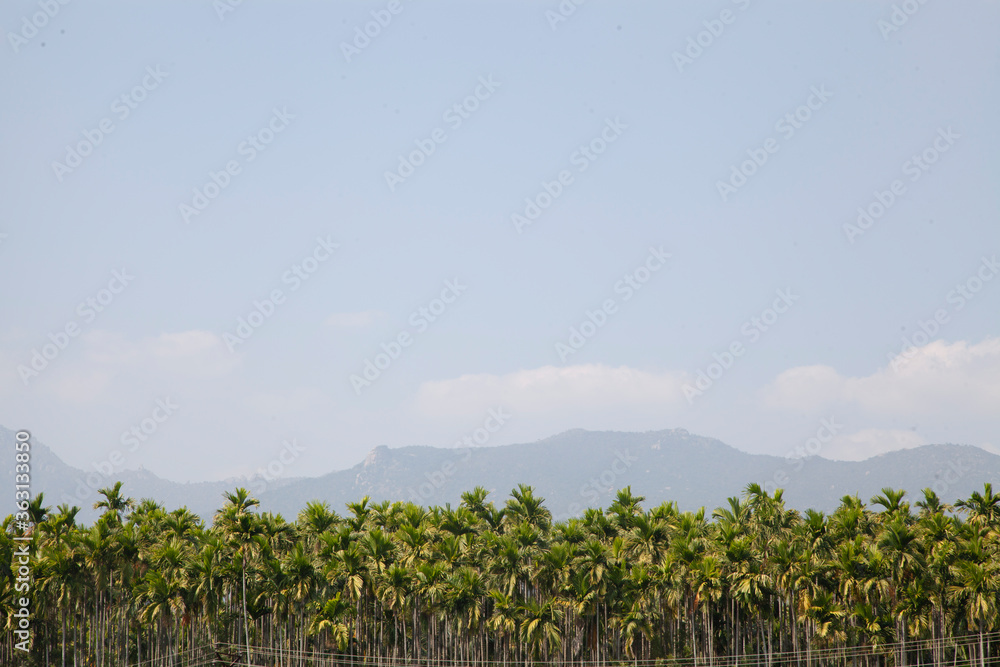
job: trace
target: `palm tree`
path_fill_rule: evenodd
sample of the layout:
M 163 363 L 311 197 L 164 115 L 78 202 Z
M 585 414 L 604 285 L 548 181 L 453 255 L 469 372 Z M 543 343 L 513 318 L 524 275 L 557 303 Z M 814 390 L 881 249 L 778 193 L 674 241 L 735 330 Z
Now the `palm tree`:
M 113 520 L 121 524 L 125 514 L 134 508 L 136 502 L 131 498 L 123 497 L 121 493 L 123 483 L 119 481 L 112 487 L 107 487 L 99 489 L 98 493 L 106 499 L 94 503 L 94 509 L 102 509 L 107 513 L 111 515 Z
M 631 486 L 627 486 L 617 492 L 616 500 L 610 505 L 607 511 L 608 516 L 613 515 L 618 526 L 621 531 L 629 531 L 633 526 L 634 519 L 638 516 L 642 514 L 641 503 L 645 501 L 645 497 L 632 495 Z
M 885 526 L 877 544 L 888 559 L 891 578 L 891 586 L 889 590 L 889 604 L 895 607 L 899 603 L 902 593 L 913 581 L 916 572 L 924 568 L 924 560 L 916 534 L 910 528 L 898 514 Z M 908 621 L 904 611 L 897 615 L 897 635 L 900 643 L 898 664 L 906 666 L 906 644 Z
M 341 652 L 347 651 L 350 635 L 348 627 L 344 621 L 352 616 L 353 606 L 346 600 L 342 599 L 339 592 L 325 603 L 315 616 L 309 628 L 309 633 L 315 635 L 325 632 L 329 632 L 330 638 Z
M 963 561 L 956 564 L 955 569 L 957 584 L 950 587 L 950 591 L 960 609 L 964 610 L 965 618 L 971 627 L 975 627 L 978 633 L 978 642 L 980 667 L 986 667 L 986 654 L 984 648 L 984 633 L 994 628 L 997 621 L 998 582 L 996 560 L 990 563 Z
M 507 501 L 506 510 L 508 518 L 516 523 L 522 521 L 538 529 L 544 530 L 549 528 L 551 524 L 552 513 L 544 507 L 544 499 L 535 496 L 531 486 L 520 484 L 517 488 L 511 491 L 511 498 Z
M 334 527 L 338 523 L 339 518 L 335 512 L 331 511 L 329 505 L 324 502 L 310 501 L 306 506 L 299 514 L 298 519 L 298 523 L 304 530 L 306 534 L 313 537 L 317 537 Z
M 630 521 L 631 526 L 626 536 L 626 543 L 629 556 L 635 559 L 634 562 L 653 565 L 659 565 L 663 562 L 669 543 L 669 532 L 668 525 L 664 520 L 644 514 L 639 514 L 632 517 Z
M 216 516 L 216 522 L 225 536 L 229 547 L 235 551 L 235 559 L 240 568 L 242 593 L 241 597 L 242 605 L 244 640 L 247 664 L 251 663 L 249 635 L 249 617 L 247 611 L 247 593 L 246 589 L 247 563 L 251 553 L 257 545 L 256 538 L 264 533 L 255 515 L 250 512 L 251 508 L 258 506 L 260 501 L 251 497 L 245 488 L 240 487 L 231 492 L 225 492 L 226 503 Z
M 1000 526 L 1000 494 L 993 494 L 991 483 L 986 483 L 982 495 L 978 491 L 972 493 L 968 499 L 956 501 L 955 506 L 961 510 L 969 514 L 969 522 L 977 526 L 994 527 Z
M 398 657 L 398 640 L 401 635 L 404 643 L 403 650 L 405 652 L 406 611 L 412 596 L 412 577 L 408 569 L 402 565 L 394 564 L 388 567 L 383 575 L 378 580 L 376 594 L 385 608 L 393 614 L 394 630 L 394 645 L 393 650 L 394 656 Z
M 30 500 L 27 510 L 29 517 L 29 521 L 33 526 L 37 526 L 43 523 L 47 517 L 51 508 L 43 506 L 44 493 L 40 493 Z
M 173 638 L 177 628 L 177 617 L 182 613 L 183 605 L 179 582 L 170 580 L 159 571 L 151 570 L 144 576 L 137 589 L 137 597 L 140 607 L 139 622 L 156 625 L 158 639 L 157 643 L 165 654 L 176 652 L 176 643 Z
M 519 637 L 522 642 L 532 649 L 535 657 L 547 661 L 553 651 L 558 649 L 562 639 L 561 624 L 563 616 L 563 610 L 552 600 L 542 603 L 528 600 L 521 608 L 523 617 L 521 621 Z
M 881 494 L 875 496 L 869 501 L 873 504 L 881 505 L 889 517 L 893 517 L 900 513 L 908 514 L 908 504 L 903 502 L 906 492 L 903 490 L 895 490 L 890 487 L 884 487 Z

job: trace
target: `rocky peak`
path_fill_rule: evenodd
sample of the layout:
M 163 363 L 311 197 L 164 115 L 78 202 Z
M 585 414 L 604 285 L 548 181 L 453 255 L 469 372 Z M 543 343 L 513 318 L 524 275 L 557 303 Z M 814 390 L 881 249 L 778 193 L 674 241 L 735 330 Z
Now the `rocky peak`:
M 366 468 L 383 463 L 389 458 L 389 447 L 382 445 L 374 448 L 366 457 L 363 463 L 363 467 Z

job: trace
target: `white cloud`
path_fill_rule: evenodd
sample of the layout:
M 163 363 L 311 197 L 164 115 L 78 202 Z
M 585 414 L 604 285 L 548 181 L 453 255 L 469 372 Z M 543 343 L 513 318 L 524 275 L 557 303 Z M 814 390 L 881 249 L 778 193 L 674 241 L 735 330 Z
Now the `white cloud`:
M 871 415 L 920 418 L 937 417 L 954 419 L 962 416 L 979 417 L 995 416 L 1000 400 L 1000 338 L 988 338 L 977 344 L 960 341 L 950 344 L 939 340 L 913 350 L 907 359 L 898 359 L 896 370 L 890 365 L 864 377 L 844 377 L 828 366 L 796 367 L 783 372 L 763 390 L 764 403 L 767 407 L 808 412 L 835 409 L 839 406 L 858 408 Z
M 766 406 L 774 408 L 799 410 L 807 412 L 821 411 L 831 404 L 845 400 L 847 379 L 841 377 L 833 367 L 822 365 L 794 367 L 779 374 L 775 380 L 763 389 L 763 399 Z
M 488 374 L 465 375 L 452 379 L 425 382 L 419 387 L 416 398 L 416 407 L 419 412 L 431 416 L 444 416 L 476 413 L 487 406 L 502 405 L 521 415 L 557 415 L 569 413 L 588 413 L 635 408 L 643 409 L 672 407 L 686 403 L 681 392 L 681 375 L 671 373 L 654 373 L 626 367 L 611 367 L 599 364 L 588 364 L 562 367 L 547 366 L 500 375 Z
M 221 337 L 212 332 L 196 330 L 182 332 L 167 333 L 133 342 L 116 333 L 96 331 L 86 336 L 85 340 L 88 345 L 87 355 L 92 363 L 103 363 L 113 366 L 147 366 L 164 373 L 204 378 L 226 375 L 240 364 L 240 356 L 230 352 Z
M 80 403 L 95 401 L 102 397 L 116 379 L 124 376 L 139 378 L 144 382 L 161 383 L 168 380 L 200 381 L 222 377 L 233 371 L 241 362 L 241 356 L 229 352 L 221 337 L 211 332 L 196 330 L 166 334 L 134 341 L 119 333 L 95 329 L 81 338 L 82 358 L 75 360 L 55 360 L 40 380 L 46 380 L 54 394 L 63 400 Z

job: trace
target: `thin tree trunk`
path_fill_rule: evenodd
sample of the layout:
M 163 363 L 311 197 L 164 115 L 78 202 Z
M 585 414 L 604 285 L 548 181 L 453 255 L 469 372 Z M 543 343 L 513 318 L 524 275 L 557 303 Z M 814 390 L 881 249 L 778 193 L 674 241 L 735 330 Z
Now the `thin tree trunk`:
M 242 575 L 242 603 L 244 623 L 244 636 L 245 640 L 247 664 L 251 665 L 250 654 L 250 650 L 248 629 L 248 617 L 246 605 L 246 578 L 245 557 L 241 567 Z

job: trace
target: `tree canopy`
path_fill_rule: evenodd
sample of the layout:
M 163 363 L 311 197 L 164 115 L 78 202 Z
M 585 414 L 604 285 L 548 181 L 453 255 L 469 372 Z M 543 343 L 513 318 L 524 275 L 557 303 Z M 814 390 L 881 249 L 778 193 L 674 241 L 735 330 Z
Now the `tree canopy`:
M 7 518 L 0 533 L 0 610 L 7 626 L 0 652 L 2 664 L 119 665 L 201 665 L 219 659 L 228 665 L 407 664 L 604 663 L 822 665 L 997 664 L 1000 593 L 1000 499 L 990 485 L 950 507 L 928 488 L 912 506 L 905 491 L 886 488 L 868 502 L 846 495 L 832 514 L 786 509 L 780 489 L 771 496 L 755 483 L 712 513 L 680 511 L 672 502 L 644 510 L 644 499 L 625 487 L 606 510 L 588 509 L 582 517 L 557 523 L 530 486 L 520 486 L 498 507 L 481 487 L 465 493 L 458 507 L 358 500 L 337 513 L 324 503 L 309 503 L 292 522 L 263 510 L 244 488 L 227 493 L 210 526 L 186 509 L 168 511 L 152 499 L 128 499 L 120 483 L 101 491 L 101 518 L 89 527 L 76 524 L 77 507 L 46 507 L 41 494 L 32 500 L 30 524 Z M 15 649 L 18 568 L 15 552 L 30 544 L 32 642 L 28 652 Z

